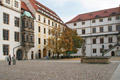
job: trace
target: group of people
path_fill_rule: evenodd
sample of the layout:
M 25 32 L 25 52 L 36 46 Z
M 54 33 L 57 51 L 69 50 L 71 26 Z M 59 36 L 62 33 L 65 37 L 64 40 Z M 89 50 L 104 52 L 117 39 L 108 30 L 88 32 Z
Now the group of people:
M 7 59 L 8 63 L 8 65 L 11 65 L 11 61 L 13 61 L 13 65 L 17 64 L 16 63 L 15 55 L 13 55 L 12 59 L 10 54 Z

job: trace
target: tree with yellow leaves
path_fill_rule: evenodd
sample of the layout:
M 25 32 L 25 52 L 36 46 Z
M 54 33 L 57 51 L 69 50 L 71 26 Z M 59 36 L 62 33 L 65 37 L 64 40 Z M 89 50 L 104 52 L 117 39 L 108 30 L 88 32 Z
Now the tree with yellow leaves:
M 77 52 L 77 48 L 81 48 L 81 43 L 82 45 L 83 39 L 79 36 L 78 36 L 76 31 L 71 29 L 67 28 L 63 31 L 62 32 L 60 27 L 56 28 L 58 27 L 54 27 L 51 32 L 52 32 L 52 37 L 48 39 L 48 46 L 47 44 L 48 49 L 49 49 L 55 52 L 59 58 L 59 54 L 62 53 L 66 53 L 68 51 L 75 53 Z
M 57 54 L 58 58 L 59 56 L 59 55 L 62 51 L 60 47 L 60 37 L 62 32 L 60 27 L 56 28 L 58 27 L 54 27 L 51 31 L 51 35 L 53 35 L 48 39 L 48 43 L 47 48 Z
M 74 53 L 76 53 L 78 49 L 76 48 L 81 48 L 82 42 L 83 44 L 83 39 L 79 36 L 78 35 L 76 31 L 77 30 L 73 30 L 69 28 L 66 28 L 64 32 L 63 31 L 61 38 L 60 36 L 61 42 L 61 48 L 64 48 L 65 52 L 68 51 Z

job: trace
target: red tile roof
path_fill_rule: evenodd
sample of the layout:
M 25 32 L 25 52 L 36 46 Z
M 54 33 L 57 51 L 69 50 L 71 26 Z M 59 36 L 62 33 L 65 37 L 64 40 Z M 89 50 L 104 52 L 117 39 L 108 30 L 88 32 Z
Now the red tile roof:
M 103 10 L 93 12 L 82 14 L 80 14 L 71 20 L 66 23 L 66 24 L 76 22 L 88 20 L 92 19 L 101 18 L 107 17 L 115 15 L 119 15 L 120 13 L 120 7 L 116 7 L 118 8 L 115 8 Z
M 22 0 L 21 3 L 21 8 L 25 10 L 30 12 L 30 11 L 26 5 Z
M 21 2 L 21 9 L 25 9 L 20 11 L 22 12 L 20 13 L 24 13 L 24 10 L 30 12 L 33 17 L 34 17 L 34 16 L 26 5 L 22 0 Z
M 34 4 L 37 4 L 41 6 L 52 13 L 56 15 L 56 16 L 53 16 L 52 14 L 52 16 L 61 21 L 62 21 L 57 14 L 53 11 L 42 4 L 35 0 L 29 0 L 36 11 L 38 10 L 36 9 L 39 9 L 49 14 L 50 16 L 51 14 L 41 8 Z M 58 17 L 56 17 L 57 15 Z

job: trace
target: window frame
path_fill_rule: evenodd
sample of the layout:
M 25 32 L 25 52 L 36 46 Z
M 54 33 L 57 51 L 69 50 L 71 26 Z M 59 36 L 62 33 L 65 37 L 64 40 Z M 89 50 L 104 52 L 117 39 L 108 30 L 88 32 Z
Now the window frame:
M 8 24 L 9 26 L 10 18 L 10 17 L 8 13 L 3 12 L 3 22 L 4 24 Z
M 5 29 L 3 29 L 3 40 L 5 40 L 9 41 L 9 30 Z
M 82 29 L 82 34 L 85 34 L 85 29 Z
M 96 48 L 93 48 L 93 52 L 94 54 L 98 51 L 97 50 Z
M 3 44 L 3 54 L 5 56 L 9 55 L 9 49 L 10 48 L 8 44 Z M 7 47 L 7 51 L 6 51 L 6 47 Z M 7 52 L 7 53 L 6 53 Z
M 20 33 L 18 32 L 14 32 L 14 40 L 17 42 L 21 41 L 20 40 Z
M 17 27 L 21 26 L 20 25 L 20 18 L 16 17 L 14 17 L 14 25 Z
M 100 38 L 100 44 L 103 44 L 104 42 L 104 38 Z

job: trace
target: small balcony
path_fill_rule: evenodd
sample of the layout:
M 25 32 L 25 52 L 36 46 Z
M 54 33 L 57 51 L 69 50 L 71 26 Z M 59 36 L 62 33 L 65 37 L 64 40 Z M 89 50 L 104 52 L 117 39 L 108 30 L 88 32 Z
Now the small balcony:
M 22 40 L 21 45 L 25 47 L 30 47 L 30 48 L 34 47 L 34 42 L 23 41 Z

